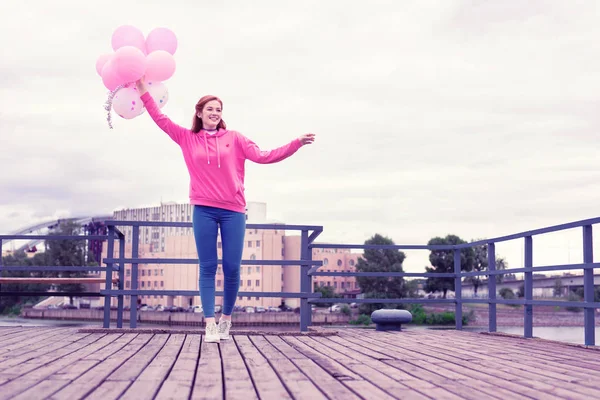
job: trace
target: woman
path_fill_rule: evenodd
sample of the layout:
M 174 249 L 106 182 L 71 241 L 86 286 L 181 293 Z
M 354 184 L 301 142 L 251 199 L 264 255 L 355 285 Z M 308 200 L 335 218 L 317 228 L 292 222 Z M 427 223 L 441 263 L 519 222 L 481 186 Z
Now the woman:
M 275 163 L 290 157 L 301 147 L 314 142 L 314 134 L 306 134 L 279 148 L 269 151 L 261 151 L 256 144 L 238 132 L 226 129 L 226 125 L 222 118 L 223 103 L 215 96 L 203 96 L 196 105 L 191 130 L 177 125 L 162 113 L 151 96 L 143 78 L 136 83 L 142 100 L 149 114 L 159 127 L 169 135 L 180 147 L 190 175 L 189 198 L 194 207 L 193 220 L 193 228 L 200 265 L 200 295 L 206 322 L 205 341 L 212 342 L 229 339 L 229 332 L 231 325 L 231 316 L 238 293 L 240 278 L 240 271 L 246 224 L 246 203 L 244 193 L 244 164 L 246 159 L 262 164 Z M 221 316 L 217 326 L 214 315 L 215 291 L 215 278 L 217 267 L 217 232 L 220 226 L 223 252 L 224 294 L 224 302 Z

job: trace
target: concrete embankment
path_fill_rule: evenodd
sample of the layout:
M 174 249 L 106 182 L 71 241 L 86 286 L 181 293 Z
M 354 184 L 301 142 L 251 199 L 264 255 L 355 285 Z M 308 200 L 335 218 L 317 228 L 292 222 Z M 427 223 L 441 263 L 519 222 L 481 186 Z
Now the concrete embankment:
M 568 311 L 563 308 L 557 309 L 555 307 L 543 306 L 533 306 L 533 326 L 558 327 L 580 327 L 584 326 L 584 313 L 580 311 Z M 518 307 L 498 307 L 496 312 L 497 326 L 505 326 L 520 327 L 524 325 L 524 309 L 522 305 Z M 487 307 L 473 307 L 466 305 L 463 308 L 463 315 L 467 315 L 472 309 L 473 315 L 467 326 L 476 327 L 487 327 L 489 320 L 489 311 Z M 425 307 L 426 312 L 438 312 L 449 311 L 454 312 L 454 307 Z M 600 326 L 600 310 L 596 310 L 597 312 L 595 320 L 596 326 Z
M 300 325 L 300 315 L 293 312 L 282 312 L 250 313 L 238 312 L 233 314 L 232 318 L 236 326 L 285 326 Z M 68 310 L 56 309 L 52 310 L 26 309 L 21 311 L 21 317 L 33 319 L 70 320 L 85 321 L 103 321 L 103 310 L 88 309 Z M 170 312 L 138 311 L 137 321 L 146 323 L 163 325 L 204 326 L 204 318 L 202 313 Z M 312 325 L 326 325 L 347 324 L 350 318 L 340 313 L 313 313 L 312 320 Z M 111 310 L 111 321 L 117 321 L 117 310 Z M 128 322 L 130 317 L 129 311 L 124 311 L 122 320 Z

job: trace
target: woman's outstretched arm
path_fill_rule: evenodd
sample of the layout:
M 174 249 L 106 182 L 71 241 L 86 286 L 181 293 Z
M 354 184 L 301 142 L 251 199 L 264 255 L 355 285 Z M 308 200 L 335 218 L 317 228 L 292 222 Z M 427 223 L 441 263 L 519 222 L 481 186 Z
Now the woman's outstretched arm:
M 162 113 L 160 109 L 148 91 L 143 77 L 135 83 L 140 94 L 140 97 L 149 114 L 158 126 L 171 137 L 172 140 L 179 144 L 183 136 L 188 130 L 170 120 L 169 117 Z

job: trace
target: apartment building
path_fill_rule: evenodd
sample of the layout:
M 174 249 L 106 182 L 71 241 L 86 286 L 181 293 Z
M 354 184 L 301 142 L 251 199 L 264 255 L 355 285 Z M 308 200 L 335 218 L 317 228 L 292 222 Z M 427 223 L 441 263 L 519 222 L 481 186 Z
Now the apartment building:
M 139 236 L 139 258 L 198 259 L 192 228 L 179 227 L 140 227 Z M 297 233 L 276 229 L 268 230 L 246 229 L 243 259 L 252 260 L 300 260 L 300 237 Z M 139 264 L 138 269 L 138 289 L 199 291 L 199 264 L 194 264 Z M 240 292 L 296 292 L 300 290 L 300 266 L 242 265 L 240 277 Z M 164 203 L 159 206 L 115 211 L 113 216 L 114 220 L 192 222 L 193 206 L 188 204 Z M 346 250 L 336 249 L 313 249 L 313 260 L 324 260 L 322 270 L 331 271 L 352 271 L 359 255 Z M 186 307 L 201 304 L 199 294 L 195 296 L 171 296 L 153 295 L 139 296 L 138 300 L 141 304 Z M 277 297 L 239 296 L 236 304 L 242 306 L 278 306 L 283 303 L 292 307 L 299 306 L 299 299 L 284 299 Z M 332 286 L 338 294 L 358 288 L 354 277 L 314 277 L 313 282 L 314 286 Z M 268 223 L 265 203 L 250 202 L 246 214 L 247 223 Z M 131 254 L 132 236 L 132 228 L 123 226 L 118 228 L 126 235 L 125 253 L 128 258 Z M 224 279 L 221 265 L 217 271 L 215 286 L 217 291 L 223 290 Z M 132 289 L 131 274 L 131 265 L 125 265 L 125 289 Z M 218 258 L 222 258 L 221 239 L 219 235 L 217 242 Z M 222 305 L 222 297 L 216 297 L 216 305 Z M 115 243 L 115 255 L 118 254 L 118 243 Z

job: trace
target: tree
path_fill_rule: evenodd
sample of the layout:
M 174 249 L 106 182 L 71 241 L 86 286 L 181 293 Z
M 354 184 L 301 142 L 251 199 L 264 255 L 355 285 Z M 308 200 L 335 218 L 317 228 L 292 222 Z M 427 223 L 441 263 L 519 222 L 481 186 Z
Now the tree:
M 563 291 L 563 287 L 562 280 L 559 278 L 557 278 L 555 282 L 553 293 L 555 297 L 559 297 L 561 296 Z
M 342 297 L 340 295 L 335 293 L 333 287 L 329 286 L 319 286 L 314 289 L 315 294 L 316 293 L 320 292 L 322 294 L 322 298 L 338 298 Z M 330 306 L 334 303 L 313 303 L 314 305 L 318 307 L 323 307 Z
M 497 257 L 496 260 L 496 266 L 495 266 L 497 271 L 504 270 L 506 270 L 508 265 L 505 259 L 501 257 Z M 514 277 L 514 274 L 498 274 L 500 275 L 496 275 L 496 281 L 497 283 L 501 283 L 506 279 L 507 279 L 507 281 L 510 276 Z
M 473 247 L 473 270 L 478 272 L 487 271 L 489 263 L 488 262 L 488 247 L 486 243 L 482 245 L 478 245 Z M 470 282 L 473 286 L 474 292 L 477 296 L 478 287 L 482 285 L 485 277 L 481 275 L 477 276 L 472 276 L 465 278 L 465 282 Z
M 0 314 L 11 313 L 18 313 L 18 308 L 21 303 L 36 303 L 44 297 L 42 296 L 0 296 Z M 2 265 L 7 266 L 21 266 L 44 265 L 45 257 L 44 253 L 39 253 L 29 259 L 24 252 L 22 252 L 2 257 Z M 33 284 L 13 283 L 11 284 L 2 284 L 2 291 L 21 292 L 43 292 L 49 290 L 49 285 L 45 284 Z M 48 276 L 47 273 L 31 273 L 28 271 L 2 271 L 0 276 L 7 277 L 11 277 Z
M 483 244 L 481 245 L 473 246 L 474 254 L 473 270 L 480 272 L 486 271 L 489 269 L 488 256 L 488 244 Z M 489 280 L 486 276 L 481 275 L 479 276 L 474 276 L 465 278 L 465 282 L 471 282 L 473 286 L 475 295 L 477 294 L 478 288 Z M 497 271 L 506 269 L 507 265 L 505 259 L 496 256 L 495 268 Z M 494 275 L 497 283 L 502 283 L 504 277 L 503 273 L 498 275 Z M 479 239 L 471 241 L 480 241 Z
M 356 266 L 356 272 L 396 272 L 400 273 L 404 272 L 402 264 L 406 257 L 404 253 L 396 249 L 365 249 L 363 256 L 358 259 Z M 357 282 L 365 298 L 401 298 L 405 297 L 408 289 L 406 285 L 403 277 L 366 277 L 358 276 Z M 395 243 L 389 238 L 376 233 L 374 236 L 365 241 L 365 245 L 394 245 Z M 376 309 L 386 307 L 394 306 L 390 304 L 381 304 L 361 304 L 361 312 L 369 313 Z
M 431 250 L 429 258 L 432 267 L 426 267 L 426 273 L 454 273 L 454 250 Z M 454 278 L 430 277 L 426 280 L 425 291 L 431 293 L 439 291 L 443 293 L 443 298 L 446 298 L 448 290 L 455 291 L 455 282 Z M 473 248 L 465 248 L 460 250 L 461 262 L 461 271 L 472 271 L 474 263 L 474 252 Z M 429 246 L 438 245 L 456 245 L 468 243 L 456 235 L 448 235 L 444 238 L 440 237 L 433 237 L 428 243 Z
M 85 266 L 85 241 L 82 236 L 82 240 L 62 240 L 50 239 L 46 240 L 46 249 L 48 265 L 57 266 Z M 72 235 L 79 235 L 81 232 L 81 226 L 67 220 L 60 223 L 55 230 L 50 233 L 49 236 Z M 68 292 L 84 292 L 86 289 L 84 285 L 80 283 L 72 283 L 70 284 L 61 284 L 57 286 L 57 291 Z M 85 277 L 88 273 L 84 271 L 61 271 L 58 275 L 65 278 Z M 73 297 L 69 296 L 71 305 L 73 301 Z

